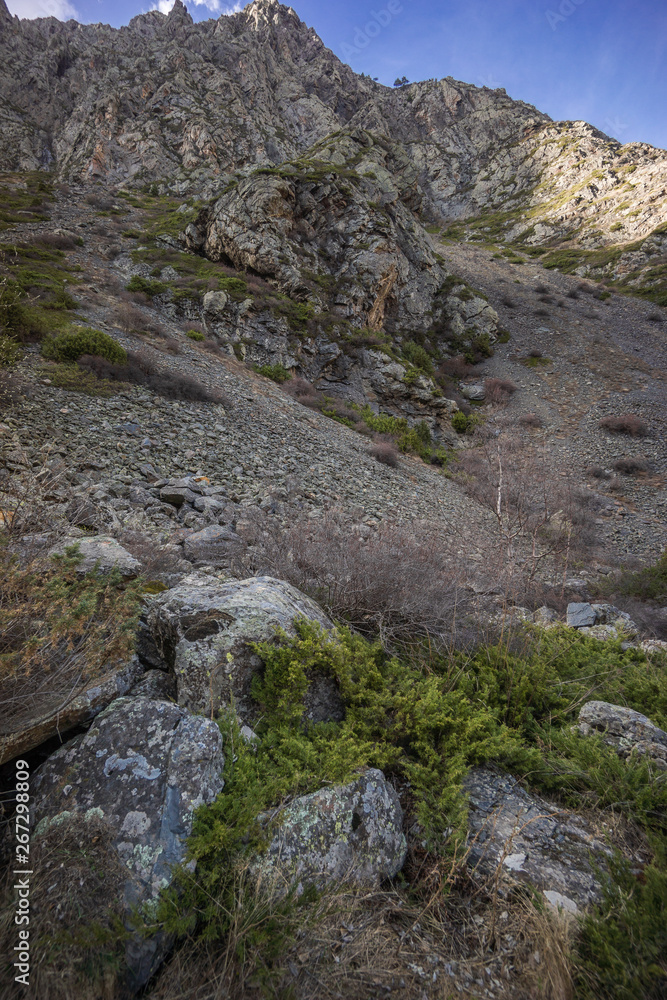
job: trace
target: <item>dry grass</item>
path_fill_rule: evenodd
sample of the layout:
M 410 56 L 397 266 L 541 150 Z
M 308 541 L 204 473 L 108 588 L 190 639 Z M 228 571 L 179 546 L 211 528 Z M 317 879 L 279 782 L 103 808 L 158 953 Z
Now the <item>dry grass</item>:
M 509 380 L 498 378 L 491 378 L 485 380 L 484 384 L 486 401 L 493 404 L 500 405 L 506 404 L 517 390 L 518 386 Z
M 29 990 L 13 981 L 5 971 L 2 1000 L 22 1000 L 27 996 L 48 1000 L 112 1000 L 120 996 L 118 973 L 122 965 L 125 938 L 119 904 L 127 871 L 113 846 L 113 830 L 97 817 L 86 821 L 79 817 L 63 825 L 54 826 L 42 836 L 32 838 L 30 858 L 33 874 L 31 878 L 30 946 L 31 962 Z M 14 876 L 9 872 L 2 889 L 4 914 L 0 921 L 0 945 L 4 956 L 10 955 L 17 940 L 17 929 L 13 922 Z
M 233 925 L 226 940 L 210 946 L 188 940 L 161 973 L 150 995 L 153 1000 L 262 1000 L 267 996 L 288 996 L 298 1000 L 372 1000 L 393 995 L 405 1000 L 486 996 L 476 983 L 494 981 L 493 995 L 505 1000 L 571 1000 L 573 993 L 568 959 L 573 929 L 570 921 L 538 909 L 522 889 L 498 892 L 494 878 L 471 878 L 460 860 L 437 860 L 412 854 L 405 869 L 411 889 L 388 885 L 371 889 L 343 886 L 327 891 L 313 901 L 287 907 L 262 897 L 260 889 L 239 872 Z M 261 927 L 271 928 L 265 948 L 253 946 L 253 939 L 261 941 Z
M 393 445 L 387 442 L 379 441 L 373 445 L 369 451 L 369 455 L 374 458 L 380 463 L 386 465 L 391 468 L 396 468 L 398 465 L 398 453 Z

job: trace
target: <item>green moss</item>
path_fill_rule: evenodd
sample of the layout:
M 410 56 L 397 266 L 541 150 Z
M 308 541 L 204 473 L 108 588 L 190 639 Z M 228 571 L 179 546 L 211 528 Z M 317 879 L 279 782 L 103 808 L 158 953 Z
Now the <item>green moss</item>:
M 206 339 L 204 334 L 199 331 L 195 330 L 188 330 L 185 335 L 190 339 L 197 342 L 201 342 Z

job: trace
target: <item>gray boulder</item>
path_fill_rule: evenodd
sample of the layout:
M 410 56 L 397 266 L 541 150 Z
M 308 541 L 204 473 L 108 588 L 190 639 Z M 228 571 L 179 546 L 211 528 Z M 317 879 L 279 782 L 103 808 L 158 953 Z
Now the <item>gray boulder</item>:
M 566 615 L 566 622 L 568 626 L 578 628 L 596 625 L 596 614 L 592 605 L 588 603 L 578 602 L 568 603 Z
M 225 568 L 229 567 L 231 557 L 244 546 L 243 539 L 228 526 L 211 525 L 186 537 L 183 546 L 185 558 L 194 564 L 203 563 L 220 568 Z M 221 510 L 222 504 L 217 505 Z
M 34 776 L 32 820 L 36 836 L 77 813 L 102 819 L 113 833 L 113 846 L 128 869 L 123 900 L 127 912 L 137 904 L 149 915 L 161 889 L 171 884 L 171 867 L 184 859 L 187 835 L 191 832 L 193 812 L 199 805 L 212 802 L 224 785 L 221 775 L 224 764 L 221 736 L 216 724 L 203 718 L 193 716 L 172 703 L 140 698 L 120 698 L 98 717 L 89 731 L 60 749 L 41 766 Z M 132 993 L 142 988 L 160 962 L 170 942 L 161 935 L 146 939 L 133 933 L 126 948 L 127 983 Z
M 474 401 L 483 401 L 486 395 L 486 391 L 483 384 L 468 384 L 462 383 L 460 387 L 462 395 L 468 399 Z
M 550 903 L 573 912 L 599 898 L 600 888 L 590 860 L 602 868 L 609 852 L 584 819 L 524 790 L 513 777 L 483 767 L 470 772 L 463 784 L 469 796 L 469 865 L 487 874 L 493 874 L 500 868 L 505 877 L 529 883 L 541 890 Z
M 262 880 L 279 889 L 308 882 L 321 886 L 351 881 L 359 885 L 376 886 L 384 879 L 396 875 L 404 864 L 407 848 L 406 838 L 403 832 L 403 814 L 397 794 L 379 769 L 370 769 L 348 785 L 328 787 L 294 800 L 281 813 L 279 826 L 265 854 L 254 863 L 253 871 Z
M 99 535 L 92 537 L 78 537 L 71 539 L 64 539 L 49 550 L 49 556 L 64 554 L 66 548 L 76 544 L 80 553 L 83 558 L 77 567 L 77 571 L 83 574 L 95 569 L 102 573 L 109 573 L 113 568 L 117 568 L 123 576 L 129 579 L 136 577 L 142 570 L 141 563 L 116 541 L 112 536 Z
M 593 701 L 585 704 L 580 710 L 578 728 L 580 734 L 585 737 L 595 732 L 602 733 L 604 742 L 617 749 L 620 756 L 629 757 L 633 751 L 646 756 L 661 770 L 667 770 L 667 733 L 656 726 L 645 716 L 634 710 L 601 701 Z
M 250 644 L 272 639 L 279 628 L 294 636 L 294 621 L 302 616 L 330 630 L 334 626 L 316 604 L 289 584 L 269 577 L 260 577 L 223 583 L 204 574 L 194 573 L 184 578 L 178 586 L 156 598 L 149 607 L 147 620 L 158 648 L 177 678 L 178 704 L 210 717 L 232 701 L 242 721 L 253 721 L 254 705 L 251 698 L 252 678 L 261 671 L 262 663 Z M 331 704 L 328 714 L 322 712 L 321 699 L 313 696 L 320 717 L 340 718 L 341 706 L 339 697 L 330 690 Z

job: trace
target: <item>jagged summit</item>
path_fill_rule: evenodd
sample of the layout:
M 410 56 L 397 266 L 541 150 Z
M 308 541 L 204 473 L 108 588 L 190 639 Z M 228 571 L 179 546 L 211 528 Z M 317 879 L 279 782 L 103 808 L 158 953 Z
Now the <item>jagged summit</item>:
M 586 246 L 642 239 L 665 221 L 666 154 L 643 144 L 621 145 L 585 123 L 559 122 L 500 90 L 476 87 L 446 77 L 392 90 L 356 73 L 333 54 L 292 8 L 273 0 L 254 0 L 240 12 L 195 24 L 181 0 L 166 15 L 153 11 L 137 16 L 123 29 L 44 19 L 23 22 L 11 17 L 0 0 L 0 166 L 6 169 L 56 169 L 61 176 L 82 181 L 98 180 L 114 184 L 157 183 L 172 192 L 206 198 L 256 167 L 274 167 L 304 155 L 308 149 L 343 130 L 361 130 L 390 141 L 414 163 L 421 211 L 435 220 L 454 221 L 486 213 L 504 214 L 503 235 L 523 235 L 530 244 L 575 238 Z M 335 139 L 317 154 L 336 163 Z

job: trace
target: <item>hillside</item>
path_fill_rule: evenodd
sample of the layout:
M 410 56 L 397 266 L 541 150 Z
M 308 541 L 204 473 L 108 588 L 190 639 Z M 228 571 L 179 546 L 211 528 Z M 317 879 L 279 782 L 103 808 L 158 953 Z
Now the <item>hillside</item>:
M 558 122 L 504 93 L 444 78 L 388 89 L 342 64 L 292 9 L 272 0 L 255 0 L 238 13 L 195 24 L 180 0 L 168 16 L 152 10 L 122 28 L 13 18 L 0 0 L 0 673 L 3 859 L 31 872 L 31 922 L 19 958 L 31 964 L 29 993 L 3 968 L 1 997 L 168 1000 L 470 997 L 521 1000 L 659 1000 L 665 989 L 667 705 L 667 420 L 667 152 L 639 143 L 622 145 L 583 122 Z M 27 813 L 22 781 L 31 795 L 30 851 L 14 836 Z M 0 921 L 4 955 L 15 947 L 10 905 Z

